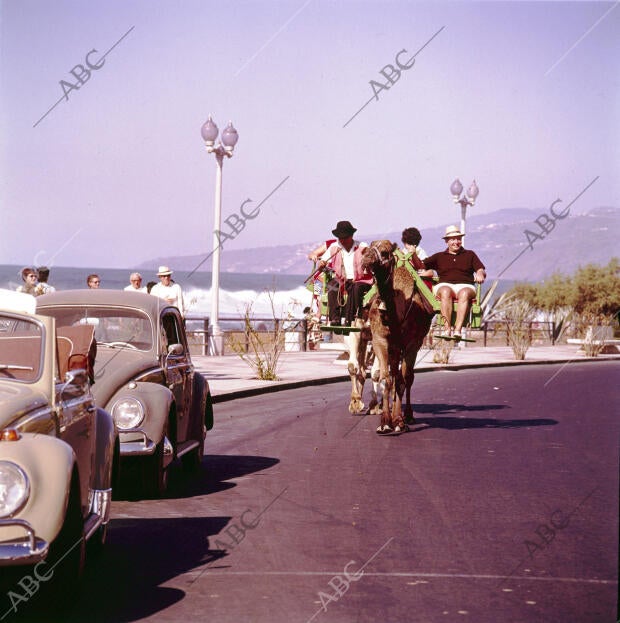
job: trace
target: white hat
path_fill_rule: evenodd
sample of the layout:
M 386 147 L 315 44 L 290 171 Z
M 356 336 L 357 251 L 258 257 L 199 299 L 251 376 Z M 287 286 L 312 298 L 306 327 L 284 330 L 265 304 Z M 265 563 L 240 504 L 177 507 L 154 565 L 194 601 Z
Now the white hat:
M 174 272 L 167 266 L 163 265 L 158 267 L 160 268 L 159 269 L 157 273 L 157 276 L 161 276 L 170 275 Z
M 447 227 L 445 233 L 443 237 L 443 239 L 455 237 L 462 237 L 465 235 L 464 234 L 460 232 L 459 228 L 456 226 L 452 225 Z

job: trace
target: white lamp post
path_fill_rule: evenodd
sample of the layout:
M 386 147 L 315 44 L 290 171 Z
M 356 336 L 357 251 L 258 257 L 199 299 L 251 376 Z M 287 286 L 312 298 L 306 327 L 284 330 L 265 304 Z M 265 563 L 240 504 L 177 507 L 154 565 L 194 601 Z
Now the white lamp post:
M 474 180 L 467 191 L 466 195 L 461 195 L 463 190 L 463 186 L 459 179 L 455 179 L 450 188 L 455 203 L 459 203 L 461 206 L 461 233 L 465 234 L 466 232 L 465 228 L 466 220 L 466 210 L 468 206 L 473 206 L 479 193 L 479 189 Z
M 220 242 L 218 236 L 221 225 L 222 170 L 224 156 L 232 158 L 234 148 L 238 140 L 238 134 L 231 121 L 222 133 L 221 140 L 216 147 L 215 143 L 219 130 L 210 115 L 208 119 L 201 128 L 201 134 L 207 148 L 207 152 L 215 154 L 217 165 L 215 195 L 215 216 L 214 221 L 212 275 L 212 289 L 211 314 L 209 330 L 209 351 L 211 355 L 223 355 L 223 335 L 219 323 L 219 283 L 220 261 Z

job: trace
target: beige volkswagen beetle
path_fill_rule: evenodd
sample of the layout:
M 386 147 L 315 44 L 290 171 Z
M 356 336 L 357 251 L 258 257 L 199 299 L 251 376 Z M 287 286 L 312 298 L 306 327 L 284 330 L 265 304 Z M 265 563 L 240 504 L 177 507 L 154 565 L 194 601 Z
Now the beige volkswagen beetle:
M 111 503 L 111 489 L 119 451 L 117 432 L 111 415 L 95 405 L 91 387 L 94 352 L 93 327 L 85 326 L 58 330 L 54 318 L 36 315 L 34 297 L 0 290 L 0 618 L 23 607 L 38 592 L 41 585 L 60 577 L 72 581 L 82 573 L 88 539 L 102 545 L 105 538 Z

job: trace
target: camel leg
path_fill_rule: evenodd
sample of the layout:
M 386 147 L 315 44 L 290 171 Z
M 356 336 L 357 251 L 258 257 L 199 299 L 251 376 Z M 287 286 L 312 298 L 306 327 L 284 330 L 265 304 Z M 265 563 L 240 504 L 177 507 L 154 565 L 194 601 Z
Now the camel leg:
M 358 414 L 363 411 L 365 406 L 362 399 L 366 372 L 365 366 L 366 354 L 367 340 L 363 338 L 361 332 L 352 332 L 344 338 L 349 348 L 348 372 L 350 376 L 352 386 L 351 397 L 348 409 L 350 413 Z M 357 319 L 353 322 L 353 326 L 360 326 L 363 324 L 361 320 Z
M 414 379 L 414 364 L 417 353 L 412 353 L 412 356 L 406 356 L 403 360 L 401 367 L 404 379 L 406 401 L 404 409 L 404 414 L 405 424 L 412 425 L 416 423 L 411 402 L 411 390 Z
M 379 405 L 379 393 L 385 390 L 384 389 L 385 381 L 380 379 L 380 370 L 379 359 L 375 357 L 372 364 L 371 373 L 372 388 L 371 395 L 371 400 L 369 405 L 368 412 L 372 414 L 377 414 L 380 412 Z

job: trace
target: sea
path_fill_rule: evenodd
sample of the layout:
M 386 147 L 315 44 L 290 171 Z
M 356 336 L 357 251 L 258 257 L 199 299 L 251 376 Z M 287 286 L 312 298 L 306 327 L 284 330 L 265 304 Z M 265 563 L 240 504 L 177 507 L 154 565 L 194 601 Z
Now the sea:
M 290 318 L 302 319 L 305 308 L 311 305 L 312 293 L 305 285 L 303 275 L 238 273 L 221 272 L 220 277 L 219 308 L 221 319 L 242 319 L 249 305 L 252 317 L 257 319 Z M 92 273 L 98 274 L 101 280 L 101 288 L 122 290 L 129 282 L 130 269 L 93 268 L 52 266 L 48 283 L 58 290 L 86 288 L 86 276 Z M 210 315 L 211 301 L 212 272 L 198 272 L 192 273 L 179 270 L 174 272 L 173 279 L 181 285 L 187 310 L 186 317 L 202 318 Z M 0 288 L 14 290 L 23 283 L 21 277 L 22 266 L 10 265 L 0 265 Z M 502 279 L 494 291 L 494 299 L 510 288 L 516 282 Z M 150 281 L 158 282 L 155 271 L 141 270 L 144 286 Z M 487 281 L 483 287 L 483 295 L 492 282 Z
M 239 318 L 244 316 L 247 306 L 251 305 L 251 312 L 254 317 L 279 318 L 302 318 L 304 308 L 311 305 L 312 293 L 304 285 L 304 275 L 223 273 L 220 274 L 219 299 L 220 318 Z M 121 290 L 129 284 L 129 276 L 133 269 L 94 268 L 51 266 L 48 282 L 58 290 L 78 289 L 86 288 L 86 278 L 88 274 L 97 273 L 101 280 L 101 288 L 116 290 Z M 210 315 L 212 276 L 211 272 L 196 272 L 190 275 L 188 271 L 177 270 L 173 274 L 173 279 L 182 286 L 188 317 L 202 317 Z M 10 265 L 0 265 L 0 288 L 14 290 L 23 283 L 21 277 L 22 266 Z M 154 270 L 140 270 L 145 285 L 150 281 L 159 282 Z

